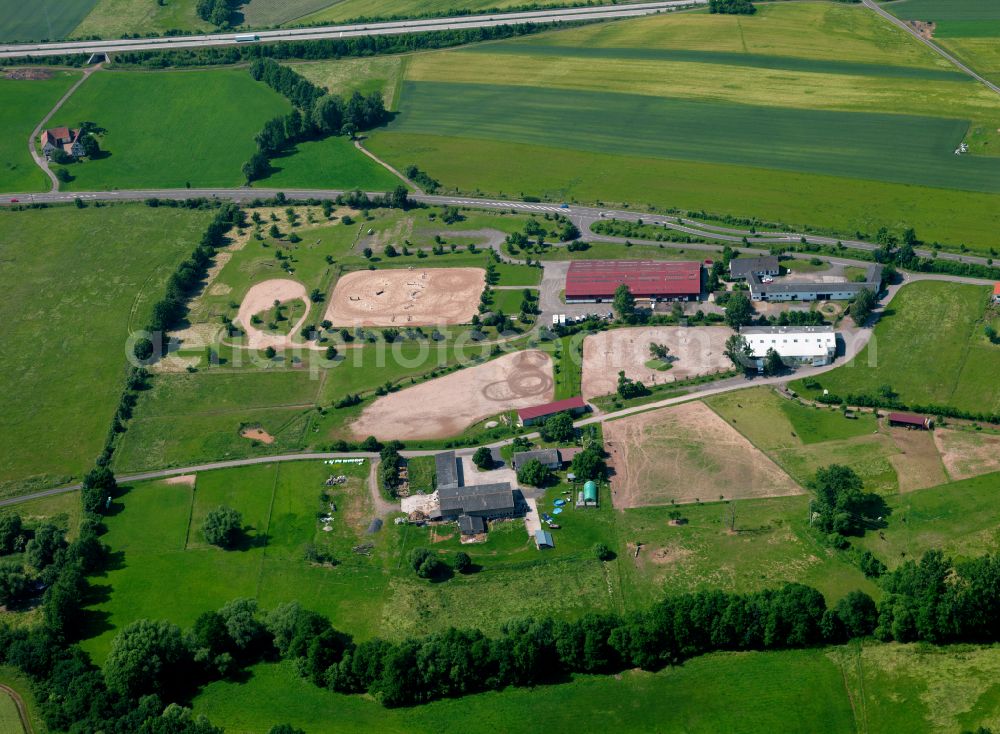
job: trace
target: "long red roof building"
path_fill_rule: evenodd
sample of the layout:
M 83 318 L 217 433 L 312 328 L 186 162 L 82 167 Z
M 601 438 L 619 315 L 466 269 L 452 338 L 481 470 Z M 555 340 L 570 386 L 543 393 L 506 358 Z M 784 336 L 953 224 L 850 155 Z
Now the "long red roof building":
M 619 285 L 626 284 L 635 298 L 691 300 L 699 296 L 702 288 L 701 263 L 685 261 L 646 261 L 636 260 L 614 261 L 593 261 L 580 260 L 571 262 L 567 275 L 565 296 L 567 301 L 594 301 L 611 299 Z

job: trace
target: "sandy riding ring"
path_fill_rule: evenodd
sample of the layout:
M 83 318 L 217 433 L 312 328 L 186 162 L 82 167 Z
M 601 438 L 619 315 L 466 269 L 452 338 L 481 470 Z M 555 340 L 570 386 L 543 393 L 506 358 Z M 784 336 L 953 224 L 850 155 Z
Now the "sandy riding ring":
M 552 362 L 548 355 L 538 351 L 526 351 L 503 356 L 489 362 L 462 370 L 379 398 L 364 410 L 350 428 L 355 437 L 374 436 L 378 438 L 415 439 L 442 438 L 459 434 L 470 425 L 504 411 L 528 407 L 551 401 L 554 393 Z
M 305 287 L 301 283 L 288 279 L 272 279 L 253 285 L 244 297 L 234 322 L 247 332 L 247 346 L 252 349 L 264 349 L 270 346 L 279 350 L 301 345 L 294 341 L 294 337 L 298 334 L 308 317 L 309 311 L 309 303 Z M 275 300 L 283 304 L 300 299 L 306 306 L 305 312 L 287 335 L 269 334 L 262 330 L 252 323 L 252 317 L 273 307 Z

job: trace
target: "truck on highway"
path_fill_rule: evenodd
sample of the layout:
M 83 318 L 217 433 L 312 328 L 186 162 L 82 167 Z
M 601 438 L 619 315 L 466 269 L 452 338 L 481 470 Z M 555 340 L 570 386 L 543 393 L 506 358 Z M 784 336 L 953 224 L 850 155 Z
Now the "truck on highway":
M 256 42 L 260 40 L 259 35 L 255 34 L 240 34 L 235 36 L 235 40 L 237 43 L 252 42 Z

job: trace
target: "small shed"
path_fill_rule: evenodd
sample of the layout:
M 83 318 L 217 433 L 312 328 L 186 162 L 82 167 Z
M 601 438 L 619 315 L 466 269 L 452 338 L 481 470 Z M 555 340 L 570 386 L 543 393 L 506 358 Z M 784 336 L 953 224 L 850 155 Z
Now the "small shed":
M 583 493 L 584 503 L 592 503 L 596 504 L 598 499 L 598 490 L 596 482 L 591 480 L 584 483 Z
M 1000 304 L 1000 281 L 994 285 L 992 298 L 992 302 Z
M 554 548 L 554 541 L 550 532 L 540 529 L 535 531 L 535 538 L 536 546 L 539 550 L 547 548 Z
M 893 412 L 888 414 L 888 421 L 890 426 L 895 426 L 921 430 L 929 430 L 933 427 L 933 422 L 931 418 L 917 414 L 897 412 Z

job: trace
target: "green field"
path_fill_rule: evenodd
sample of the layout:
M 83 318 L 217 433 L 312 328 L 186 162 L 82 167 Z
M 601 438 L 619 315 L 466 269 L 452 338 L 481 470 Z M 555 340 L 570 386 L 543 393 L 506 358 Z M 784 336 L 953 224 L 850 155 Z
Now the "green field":
M 1000 8 L 995 3 L 985 2 L 981 0 L 904 0 L 886 5 L 886 8 L 899 18 L 933 21 L 971 20 L 1000 20 Z
M 329 23 L 345 21 L 360 18 L 413 17 L 426 14 L 431 15 L 447 15 L 459 10 L 478 11 L 496 8 L 500 9 L 520 6 L 526 4 L 521 0 L 341 0 L 337 2 L 314 0 L 294 0 L 298 4 L 326 5 L 326 9 L 319 9 L 288 24 L 293 25 L 309 23 Z M 542 0 L 534 4 L 542 6 L 562 6 L 568 4 L 561 0 Z M 274 3 L 276 0 L 253 0 L 259 3 Z
M 382 92 L 387 110 L 395 110 L 396 91 L 407 57 L 403 56 L 375 56 L 362 58 L 345 58 L 334 60 L 310 62 L 295 62 L 287 64 L 315 84 L 325 87 L 331 93 L 349 97 L 355 90 L 367 95 L 376 91 Z
M 356 149 L 351 141 L 345 137 L 331 137 L 323 140 L 298 143 L 294 148 L 271 160 L 271 173 L 254 184 L 268 188 L 283 187 L 299 187 L 333 189 L 360 189 L 366 191 L 388 191 L 403 183 L 400 179 L 380 165 Z
M 61 109 L 51 124 L 73 125 L 83 120 L 92 121 L 108 131 L 100 142 L 108 156 L 67 166 L 75 180 L 61 188 L 72 190 L 100 190 L 117 188 L 238 186 L 244 182 L 240 167 L 255 150 L 254 136 L 267 119 L 290 111 L 289 102 L 266 86 L 253 81 L 243 68 L 203 71 L 155 72 L 99 72 L 89 79 Z
M 882 385 L 890 385 L 906 403 L 945 405 L 976 412 L 1000 413 L 1000 383 L 995 378 L 1000 370 L 1000 350 L 988 343 L 983 333 L 983 317 L 988 298 L 988 288 L 939 282 L 918 282 L 903 287 L 889 305 L 886 313 L 876 326 L 872 342 L 851 362 L 816 378 L 821 388 L 806 388 L 802 381 L 793 382 L 793 389 L 814 397 L 822 388 L 843 397 L 850 393 L 875 394 Z
M 125 33 L 143 35 L 151 33 L 162 34 L 170 30 L 179 30 L 189 32 L 203 32 L 215 30 L 214 26 L 198 17 L 196 10 L 197 0 L 166 0 L 162 2 L 137 2 L 133 0 L 97 0 L 92 10 L 73 31 L 72 37 L 83 38 L 95 36 L 105 38 L 120 38 Z
M 118 402 L 124 376 L 126 338 L 130 330 L 143 325 L 154 300 L 160 297 L 165 280 L 198 239 L 211 214 L 204 212 L 126 205 L 82 210 L 70 208 L 0 213 L 0 277 L 5 295 L 0 310 L 5 329 L 4 349 L 0 353 L 0 371 L 4 375 L 2 396 L 5 416 L 0 433 L 4 449 L 0 463 L 0 486 L 4 494 L 13 494 L 34 483 L 53 483 L 86 471 L 100 451 Z
M 0 139 L 0 190 L 7 192 L 26 192 L 47 191 L 51 185 L 49 179 L 34 162 L 28 148 L 28 140 L 34 128 L 60 98 L 79 77 L 79 72 L 56 71 L 51 78 L 42 80 L 21 80 L 5 78 L 0 79 L 0 127 L 5 133 Z
M 370 148 L 397 167 L 415 163 L 451 189 L 498 195 L 538 195 L 554 200 L 626 202 L 746 215 L 853 232 L 911 224 L 926 238 L 985 249 L 990 243 L 988 228 L 997 224 L 998 181 L 993 153 L 1000 152 L 1000 99 L 957 75 L 945 62 L 863 8 L 811 3 L 767 5 L 751 19 L 702 14 L 666 15 L 542 34 L 533 37 L 411 57 L 406 67 L 399 117 L 372 137 Z M 974 153 L 960 158 L 952 152 L 964 138 Z M 950 200 L 948 227 L 937 215 Z
M 815 408 L 794 404 L 767 388 L 757 388 L 713 396 L 705 402 L 801 484 L 808 482 L 819 468 L 835 463 L 850 465 L 864 481 L 868 490 L 893 495 L 898 489 L 898 477 L 890 459 L 901 452 L 889 436 L 876 430 L 877 425 L 872 415 L 860 415 L 856 421 L 843 418 L 838 410 L 830 408 Z
M 54 41 L 66 38 L 94 6 L 99 0 L 37 0 L 29 5 L 17 0 L 0 0 L 0 41 L 5 42 Z

